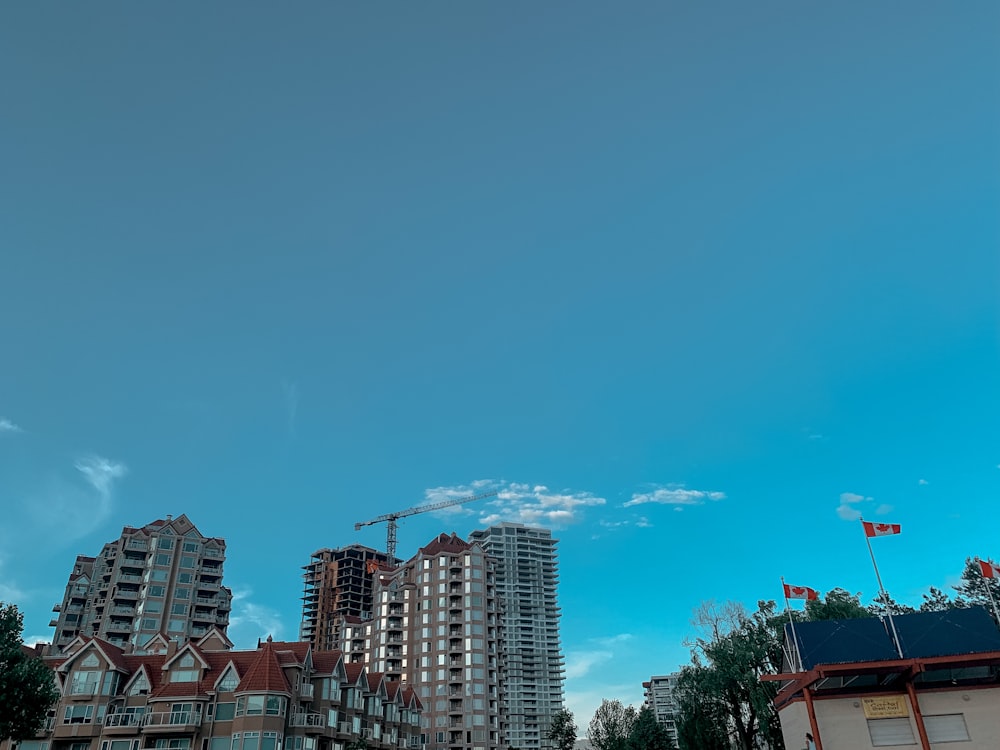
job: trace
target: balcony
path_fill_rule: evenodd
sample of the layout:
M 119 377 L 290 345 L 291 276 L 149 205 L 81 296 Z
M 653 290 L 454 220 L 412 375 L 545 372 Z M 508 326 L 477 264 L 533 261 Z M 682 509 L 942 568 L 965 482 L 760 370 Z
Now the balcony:
M 113 596 L 112 598 L 116 600 L 120 599 L 131 600 L 138 600 L 139 596 L 139 592 L 131 590 L 123 590 L 119 589 Z
M 297 713 L 289 715 L 289 727 L 303 727 L 307 733 L 312 732 L 321 732 L 326 726 L 326 715 L 318 713 Z
M 314 686 L 310 683 L 301 683 L 299 689 L 299 696 L 300 700 L 308 701 L 312 701 L 314 697 Z
M 105 733 L 117 735 L 137 733 L 142 726 L 144 717 L 142 714 L 128 713 L 117 713 L 106 715 L 104 724 L 105 728 Z
M 49 733 L 53 731 L 55 724 L 55 717 L 46 717 L 40 729 L 36 734 L 36 736 L 42 736 Z
M 141 575 L 121 573 L 117 576 L 117 580 L 123 582 L 135 583 L 139 583 L 143 580 Z
M 337 725 L 337 733 L 345 735 L 352 735 L 353 731 L 351 722 L 348 722 L 339 722 Z
M 145 714 L 144 726 L 146 732 L 164 732 L 195 731 L 202 724 L 202 714 L 200 708 L 196 710 L 184 711 L 158 712 Z
M 92 697 L 98 692 L 98 681 L 87 681 L 89 682 L 72 683 L 69 687 L 68 694 L 72 700 L 76 700 L 87 699 Z

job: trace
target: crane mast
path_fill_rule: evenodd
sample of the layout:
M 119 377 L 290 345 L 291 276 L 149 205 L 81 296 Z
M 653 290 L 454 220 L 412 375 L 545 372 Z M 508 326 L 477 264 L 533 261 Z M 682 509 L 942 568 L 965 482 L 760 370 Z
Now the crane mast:
M 397 536 L 397 521 L 401 518 L 470 502 L 499 495 L 498 491 L 494 490 L 478 494 L 412 507 L 404 510 L 381 515 L 367 521 L 355 523 L 354 527 L 357 532 L 363 527 L 382 522 L 387 522 L 387 533 L 386 550 L 390 561 L 395 559 Z

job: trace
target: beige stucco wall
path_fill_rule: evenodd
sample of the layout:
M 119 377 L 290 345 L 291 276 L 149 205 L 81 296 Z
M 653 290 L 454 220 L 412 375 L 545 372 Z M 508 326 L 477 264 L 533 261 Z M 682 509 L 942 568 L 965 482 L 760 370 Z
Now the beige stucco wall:
M 925 715 L 960 713 L 964 715 L 971 742 L 931 743 L 932 750 L 1000 750 L 1000 688 L 917 693 L 921 711 Z M 869 750 L 873 748 L 860 698 L 839 698 L 813 701 L 824 750 Z M 802 750 L 805 746 L 805 733 L 811 729 L 804 701 L 796 701 L 783 708 L 780 713 L 783 734 L 787 750 Z M 919 747 L 919 735 L 910 706 L 910 718 L 915 744 L 901 747 Z

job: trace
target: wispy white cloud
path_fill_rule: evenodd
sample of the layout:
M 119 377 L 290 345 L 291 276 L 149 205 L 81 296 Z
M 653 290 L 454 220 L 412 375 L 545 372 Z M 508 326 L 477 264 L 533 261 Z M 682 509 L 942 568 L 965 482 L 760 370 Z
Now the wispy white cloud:
M 875 511 L 876 515 L 885 515 L 889 513 L 894 509 L 892 505 L 886 504 L 880 504 Z
M 925 486 L 929 484 L 929 482 L 925 479 L 919 479 L 918 484 L 918 485 Z
M 479 514 L 481 523 L 489 525 L 505 521 L 517 522 L 532 526 L 564 527 L 580 521 L 584 508 L 605 505 L 607 500 L 589 492 L 570 490 L 552 491 L 547 486 L 505 481 L 477 480 L 469 484 L 432 488 L 424 491 L 428 504 L 494 491 L 495 498 L 486 500 L 487 511 L 477 508 L 458 505 L 443 509 L 443 513 L 470 515 Z
M 872 502 L 874 498 L 850 492 L 845 492 L 840 494 L 840 504 L 836 510 L 838 517 L 846 521 L 856 521 L 862 517 L 863 513 L 859 506 Z M 881 508 L 888 507 L 891 511 L 891 506 L 882 505 L 876 510 L 876 514 L 880 512 Z
M 653 503 L 666 505 L 681 506 L 702 505 L 706 500 L 717 501 L 727 498 L 724 492 L 688 489 L 681 485 L 670 485 L 672 486 L 659 487 L 649 492 L 633 494 L 632 499 L 626 502 L 623 507 L 629 507 L 642 504 Z
M 591 639 L 590 643 L 594 644 L 595 648 L 569 651 L 566 655 L 566 669 L 565 676 L 570 679 L 583 677 L 596 667 L 608 662 L 614 657 L 616 647 L 631 640 L 633 636 L 627 632 L 611 636 Z
M 5 434 L 19 433 L 23 432 L 22 428 L 7 418 L 0 417 L 0 435 Z
M 110 498 L 113 482 L 125 476 L 127 470 L 124 464 L 107 460 L 99 456 L 90 456 L 79 460 L 73 465 L 83 475 L 87 482 L 93 486 L 103 498 Z
M 80 482 L 59 478 L 54 480 L 48 489 L 35 498 L 30 498 L 27 505 L 28 512 L 35 517 L 38 523 L 50 523 L 52 518 L 60 519 L 63 540 L 78 539 L 97 529 L 110 516 L 113 506 L 115 483 L 127 474 L 126 465 L 93 454 L 76 461 L 74 467 L 87 486 L 81 486 Z
M 251 601 L 249 597 L 254 593 L 251 589 L 241 589 L 233 588 L 233 611 L 230 617 L 228 636 L 238 645 L 250 646 L 258 639 L 263 639 L 270 635 L 276 640 L 281 640 L 284 632 L 284 625 L 280 615 L 277 611 L 269 607 Z

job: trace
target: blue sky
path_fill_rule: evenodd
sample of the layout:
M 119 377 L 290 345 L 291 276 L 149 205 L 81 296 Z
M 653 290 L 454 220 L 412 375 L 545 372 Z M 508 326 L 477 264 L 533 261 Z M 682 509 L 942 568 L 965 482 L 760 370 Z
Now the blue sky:
M 560 552 L 567 701 L 583 726 L 602 697 L 641 701 L 641 680 L 686 663 L 691 611 L 703 600 L 746 602 L 780 596 L 780 575 L 795 584 L 876 593 L 858 514 L 903 524 L 901 536 L 874 541 L 887 588 L 899 599 L 917 603 L 927 586 L 954 583 L 967 555 L 1000 556 L 995 509 L 1000 490 L 1000 83 L 996 3 L 679 5 L 664 3 L 346 4 L 174 3 L 158 6 L 112 3 L 8 6 L 0 33 L 0 395 L 0 596 L 25 610 L 27 636 L 43 635 L 76 553 L 93 554 L 125 526 L 186 512 L 204 533 L 228 539 L 226 581 L 238 594 L 232 634 L 243 646 L 266 634 L 296 637 L 302 566 L 317 547 L 384 543 L 384 526 L 353 532 L 354 522 L 482 485 L 502 489 L 504 499 L 406 519 L 398 535 L 405 555 L 443 530 L 466 534 L 492 517 L 554 524 Z

